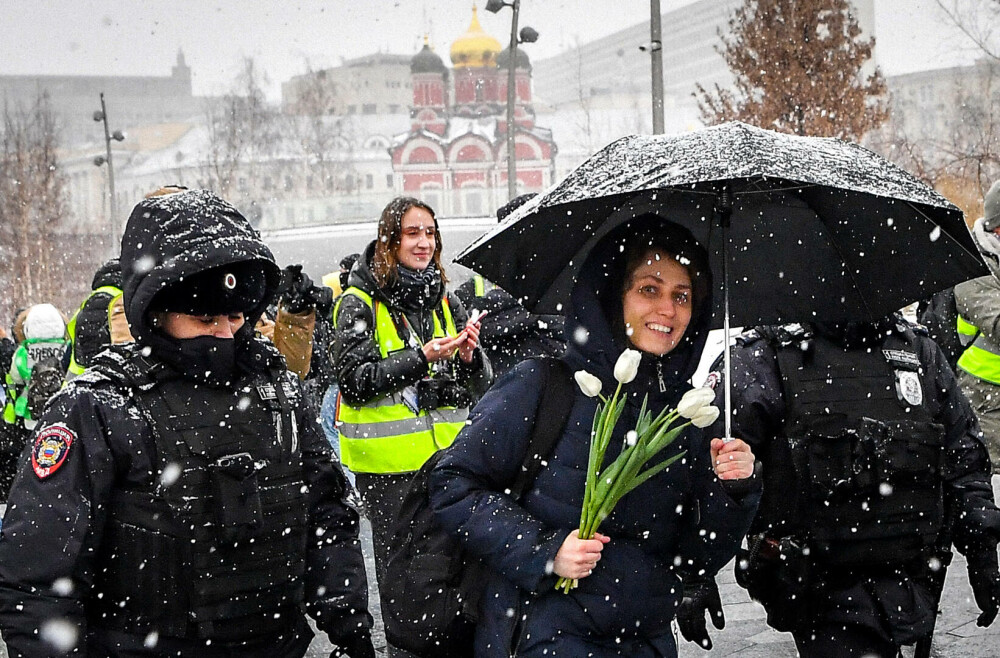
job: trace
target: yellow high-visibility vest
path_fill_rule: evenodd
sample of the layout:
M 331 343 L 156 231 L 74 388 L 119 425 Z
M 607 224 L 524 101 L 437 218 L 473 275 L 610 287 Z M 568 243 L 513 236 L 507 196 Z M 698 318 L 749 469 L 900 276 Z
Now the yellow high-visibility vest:
M 959 368 L 978 378 L 996 385 L 1000 385 L 1000 354 L 996 353 L 997 348 L 977 327 L 967 321 L 959 315 L 957 321 L 957 330 L 961 343 L 965 348 L 957 363 Z
M 473 277 L 475 297 L 484 297 L 489 291 L 494 289 L 497 286 L 487 281 L 481 274 L 475 274 Z
M 413 472 L 419 469 L 433 453 L 452 444 L 468 417 L 468 408 L 443 407 L 429 411 L 422 410 L 414 412 L 404 399 L 404 390 L 397 390 L 357 406 L 349 404 L 341 397 L 338 401 L 337 415 L 342 463 L 355 473 L 395 474 Z M 334 310 L 334 323 L 344 295 L 354 295 L 372 309 L 375 325 L 374 333 L 382 358 L 409 347 L 400 337 L 394 321 L 387 307 L 359 288 L 349 287 L 338 301 Z M 434 338 L 458 335 L 448 301 L 445 295 L 439 310 L 433 312 Z
M 72 343 L 70 364 L 68 368 L 68 378 L 70 379 L 82 373 L 86 369 L 75 360 L 76 332 L 76 326 L 78 315 L 89 300 L 96 294 L 108 294 L 111 298 L 108 305 L 108 314 L 107 323 L 110 332 L 111 318 L 111 312 L 112 304 L 115 299 L 124 293 L 120 288 L 108 285 L 99 287 L 91 292 L 71 318 L 67 326 L 67 332 Z

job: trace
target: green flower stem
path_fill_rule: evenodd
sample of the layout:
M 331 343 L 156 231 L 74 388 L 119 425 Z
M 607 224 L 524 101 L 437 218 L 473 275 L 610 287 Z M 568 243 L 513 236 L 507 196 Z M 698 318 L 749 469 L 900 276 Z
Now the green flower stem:
M 664 426 L 661 431 L 656 434 L 650 442 L 651 449 L 653 450 L 652 456 L 668 446 L 690 425 L 690 421 L 668 431 L 669 425 Z
M 581 516 L 580 527 L 583 528 L 586 521 L 586 515 L 593 493 L 597 469 L 600 466 L 595 464 L 597 457 L 597 445 L 600 441 L 599 437 L 601 432 L 604 418 L 603 407 L 599 404 L 592 423 L 591 439 L 583 505 L 581 511 Z
M 586 538 L 592 537 L 601 523 L 610 513 L 614 503 L 610 504 L 615 490 L 622 482 L 628 480 L 622 475 L 637 467 L 644 461 L 643 448 L 638 441 L 635 445 L 628 448 L 619 456 L 608 470 L 612 470 L 617 466 L 616 472 L 607 477 L 602 476 L 602 482 L 610 481 L 604 491 L 604 495 L 599 495 L 600 502 L 595 514 L 591 516 L 589 525 L 585 529 Z
M 603 522 L 623 497 L 683 457 L 686 450 L 644 470 L 645 465 L 657 454 L 672 443 L 691 423 L 686 422 L 677 427 L 671 427 L 680 416 L 675 409 L 663 409 L 654 418 L 647 406 L 649 397 L 644 397 L 635 426 L 636 440 L 633 445 L 625 447 L 613 462 L 603 470 L 606 453 L 628 398 L 621 395 L 622 387 L 620 381 L 614 393 L 608 400 L 601 395 L 592 424 L 586 481 L 578 536 L 582 539 L 592 539 Z M 578 580 L 559 577 L 555 589 L 568 593 L 578 585 Z
M 584 496 L 584 504 L 581 511 L 581 521 L 580 528 L 586 528 L 589 521 L 590 512 L 594 507 L 594 494 L 598 487 L 598 473 L 603 465 L 605 455 L 615 426 L 622 412 L 625 400 L 619 396 L 623 384 L 619 383 L 614 393 L 607 404 L 602 408 L 598 408 L 595 418 L 597 430 L 591 437 L 591 451 L 589 457 L 587 479 Z M 592 538 L 581 534 L 581 538 L 586 539 Z
M 626 488 L 625 494 L 629 493 L 653 476 L 667 468 L 687 453 L 683 451 L 644 471 L 633 479 Z

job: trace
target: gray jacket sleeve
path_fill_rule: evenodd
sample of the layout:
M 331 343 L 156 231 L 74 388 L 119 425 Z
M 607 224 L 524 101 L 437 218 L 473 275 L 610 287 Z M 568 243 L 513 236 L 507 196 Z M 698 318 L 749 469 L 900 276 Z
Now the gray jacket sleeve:
M 955 300 L 958 311 L 963 318 L 980 329 L 992 343 L 1000 345 L 1000 280 L 990 274 L 955 285 Z

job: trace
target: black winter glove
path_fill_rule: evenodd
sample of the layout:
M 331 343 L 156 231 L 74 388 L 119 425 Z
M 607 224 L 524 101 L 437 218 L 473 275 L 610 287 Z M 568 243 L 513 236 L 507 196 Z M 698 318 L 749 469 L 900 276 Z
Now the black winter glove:
M 281 273 L 281 280 L 279 286 L 279 291 L 283 305 L 289 312 L 294 314 L 301 313 L 315 306 L 317 302 L 316 289 L 310 277 L 303 272 L 300 264 L 286 266 Z
M 998 557 L 996 547 L 989 549 L 981 549 L 967 555 L 968 574 L 976 602 L 981 612 L 977 620 L 977 625 L 981 627 L 989 627 L 996 618 L 1000 609 L 1000 567 L 998 567 Z
M 51 358 L 35 364 L 32 369 L 27 389 L 28 408 L 32 418 L 37 420 L 41 415 L 44 408 L 51 397 L 58 393 L 62 385 L 65 371 L 55 359 Z
M 345 637 L 336 641 L 337 647 L 330 653 L 330 658 L 376 658 L 376 655 L 371 636 L 369 632 L 366 631 L 361 633 Z
M 678 625 L 685 640 L 696 643 L 705 650 L 711 650 L 713 645 L 707 630 L 705 615 L 707 611 L 710 615 L 714 626 L 721 631 L 725 626 L 725 621 L 722 604 L 717 585 L 713 577 L 705 579 L 695 579 L 684 582 L 683 596 L 677 614 Z

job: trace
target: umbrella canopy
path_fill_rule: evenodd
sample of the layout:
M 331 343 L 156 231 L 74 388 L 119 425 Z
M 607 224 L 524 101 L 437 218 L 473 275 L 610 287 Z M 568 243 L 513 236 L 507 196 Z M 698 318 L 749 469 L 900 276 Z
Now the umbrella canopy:
M 735 122 L 680 135 L 630 136 L 616 140 L 573 170 L 564 179 L 511 214 L 505 221 L 464 250 L 456 260 L 489 278 L 537 312 L 560 312 L 586 255 L 597 241 L 617 226 L 640 214 L 654 212 L 688 228 L 709 252 L 717 286 L 723 286 L 723 255 L 727 253 L 731 323 L 743 326 L 813 320 L 874 320 L 932 293 L 987 272 L 959 209 L 920 181 L 868 149 L 837 139 L 790 136 Z M 714 327 L 723 325 L 723 294 L 715 294 Z

